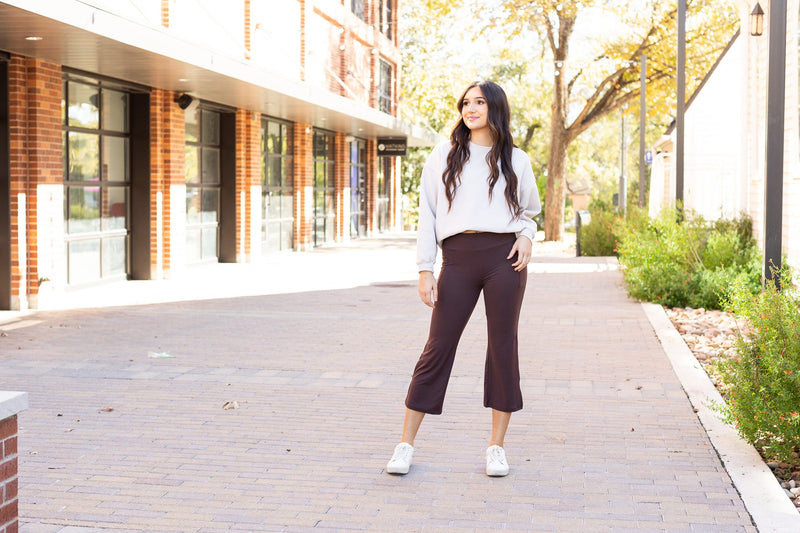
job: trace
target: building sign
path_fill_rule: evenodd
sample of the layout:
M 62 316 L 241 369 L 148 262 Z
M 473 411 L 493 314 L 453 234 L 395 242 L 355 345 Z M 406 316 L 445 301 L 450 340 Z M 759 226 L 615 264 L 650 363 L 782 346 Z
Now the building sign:
M 377 141 L 377 156 L 405 156 L 407 149 L 407 141 L 405 138 L 391 139 L 383 139 L 379 138 Z

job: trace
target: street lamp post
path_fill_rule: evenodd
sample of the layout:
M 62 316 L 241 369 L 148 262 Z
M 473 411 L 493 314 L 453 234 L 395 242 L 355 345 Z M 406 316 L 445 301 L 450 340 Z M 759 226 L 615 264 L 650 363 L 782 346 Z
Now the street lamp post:
M 676 146 L 675 150 L 676 160 L 676 206 L 679 211 L 679 217 L 682 218 L 682 213 L 684 197 L 684 123 L 685 101 L 685 37 L 686 15 L 686 0 L 679 0 L 678 5 L 677 38 L 677 102 L 676 125 Z
M 773 280 L 779 289 L 780 286 L 782 227 L 784 133 L 786 37 L 786 0 L 771 0 L 769 12 L 769 51 L 767 99 L 766 150 L 766 168 L 764 214 L 764 275 L 766 280 Z
M 639 207 L 644 209 L 645 205 L 645 138 L 646 116 L 646 55 L 642 54 L 640 62 L 640 123 L 639 128 L 640 132 L 639 147 Z

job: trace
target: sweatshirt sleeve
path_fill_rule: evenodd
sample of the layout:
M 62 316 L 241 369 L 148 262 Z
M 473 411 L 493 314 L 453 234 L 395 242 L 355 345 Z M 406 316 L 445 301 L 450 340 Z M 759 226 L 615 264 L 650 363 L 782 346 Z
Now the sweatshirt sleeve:
M 442 145 L 437 145 L 430 154 L 423 168 L 420 185 L 419 204 L 419 214 L 417 236 L 417 261 L 418 271 L 433 271 L 437 253 L 436 214 L 438 195 L 438 185 L 442 177 L 441 156 Z
M 522 166 L 520 178 L 520 204 L 524 210 L 520 218 L 524 226 L 518 235 L 523 235 L 529 238 L 533 242 L 537 229 L 537 225 L 533 218 L 541 212 L 541 207 L 537 184 L 528 156 L 523 151 L 524 161 L 524 165 Z

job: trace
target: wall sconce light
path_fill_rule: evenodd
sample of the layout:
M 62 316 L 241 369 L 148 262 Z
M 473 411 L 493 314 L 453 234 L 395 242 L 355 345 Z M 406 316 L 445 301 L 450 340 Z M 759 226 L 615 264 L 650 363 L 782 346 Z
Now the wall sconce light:
M 199 106 L 200 100 L 186 93 L 182 93 L 182 94 L 174 99 L 174 102 L 176 102 L 182 110 L 191 112 Z
M 764 13 L 758 1 L 750 14 L 750 34 L 753 36 L 761 36 L 763 33 Z

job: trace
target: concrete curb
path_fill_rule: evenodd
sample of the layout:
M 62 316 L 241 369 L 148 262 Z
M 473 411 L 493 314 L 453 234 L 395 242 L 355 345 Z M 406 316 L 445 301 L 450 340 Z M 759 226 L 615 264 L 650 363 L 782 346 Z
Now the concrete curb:
M 724 423 L 712 409 L 712 405 L 724 403 L 722 397 L 668 318 L 662 306 L 649 303 L 641 304 L 690 401 L 729 474 L 756 526 L 761 533 L 796 533 L 800 531 L 800 515 L 754 447 L 744 441 L 732 427 Z

